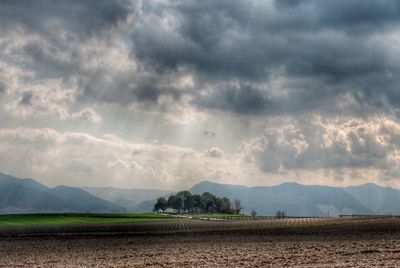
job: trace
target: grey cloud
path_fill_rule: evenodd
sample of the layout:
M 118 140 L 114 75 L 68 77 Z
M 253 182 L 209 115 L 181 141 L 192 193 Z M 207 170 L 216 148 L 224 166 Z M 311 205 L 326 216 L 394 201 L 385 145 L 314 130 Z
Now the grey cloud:
M 178 100 L 182 94 L 180 90 L 169 85 L 170 81 L 166 81 L 166 79 L 152 75 L 146 75 L 144 76 L 139 76 L 134 78 L 135 83 L 131 89 L 134 97 L 140 101 L 145 101 L 156 102 L 158 97 L 163 94 L 172 96 L 176 100 Z
M 376 2 L 378 1 L 368 0 L 364 1 L 354 0 L 343 2 L 339 2 L 332 0 L 325 1 L 311 0 L 301 0 L 297 1 L 283 0 L 274 0 L 275 5 L 279 11 L 289 13 L 295 17 L 296 24 L 287 24 L 291 28 L 297 26 L 302 27 L 307 26 L 312 26 L 316 29 L 325 28 L 343 28 L 352 32 L 353 29 L 360 30 L 364 29 L 368 31 L 374 30 L 378 30 L 394 22 L 398 22 L 398 18 L 400 10 L 400 4 L 396 1 L 387 0 Z M 308 13 L 308 18 L 301 20 L 296 20 L 299 13 Z
M 126 85 L 132 83 L 132 79 L 124 83 L 131 74 L 124 73 L 121 79 L 121 74 L 115 75 L 109 67 L 102 64 L 101 59 L 109 50 L 115 49 L 112 32 L 122 24 L 126 23 L 132 13 L 135 4 L 127 0 L 107 1 L 56 1 L 41 0 L 37 1 L 0 1 L 0 29 L 4 38 L 9 37 L 3 44 L 7 49 L 0 55 L 5 58 L 13 56 L 16 63 L 20 63 L 25 69 L 34 71 L 35 79 L 61 78 L 65 81 L 75 80 L 84 93 L 90 94 L 91 87 L 95 87 L 102 83 L 102 78 L 111 76 L 113 81 L 121 80 L 113 89 L 117 86 L 115 95 L 120 95 L 117 90 L 124 90 Z M 91 101 L 99 96 L 106 95 L 99 87 L 98 93 L 92 96 Z M 99 62 L 92 62 L 98 58 Z M 105 50 L 99 51 L 99 47 Z
M 133 1 L 49 1 L 0 1 L 0 99 L 4 108 L 0 115 L 6 127 L 29 125 L 32 129 L 8 130 L 0 134 L 0 150 L 8 151 L 15 146 L 13 158 L 3 159 L 2 169 L 23 162 L 26 169 L 35 168 L 33 175 L 52 170 L 52 175 L 77 179 L 76 173 L 88 174 L 106 184 L 110 178 L 122 176 L 126 185 L 144 180 L 167 184 L 181 177 L 212 178 L 214 173 L 205 173 L 209 167 L 229 178 L 237 177 L 261 180 L 278 177 L 276 173 L 314 172 L 347 169 L 360 169 L 360 175 L 366 169 L 382 171 L 383 176 L 395 178 L 400 172 L 400 129 L 394 115 L 400 111 L 398 30 L 400 25 L 400 4 L 396 1 L 349 0 L 344 2 L 309 0 L 275 0 Z M 132 144 L 112 138 L 95 138 L 105 133 L 111 133 L 142 144 Z M 241 147 L 242 158 L 231 155 L 242 141 L 251 139 Z M 137 168 L 108 170 L 108 163 Z M 33 127 L 52 127 L 60 131 L 43 130 L 35 132 Z M 47 161 L 55 152 L 61 152 L 56 161 Z M 186 148 L 168 149 L 167 144 L 175 144 Z M 51 163 L 67 163 L 59 167 L 47 166 Z M 346 118 L 338 124 L 329 120 Z M 94 127 L 83 122 L 101 123 Z M 348 171 L 337 177 L 344 180 Z M 176 173 L 175 167 L 188 173 Z M 260 132 L 265 126 L 267 130 L 260 136 Z M 26 162 L 17 161 L 21 156 Z M 144 144 L 154 140 L 154 144 Z
M 262 114 L 273 115 L 315 112 L 330 114 L 346 114 L 361 115 L 379 112 L 392 113 L 392 107 L 399 108 L 400 95 L 398 90 L 400 63 L 384 45 L 389 43 L 381 40 L 385 34 L 395 30 L 400 23 L 400 4 L 395 1 L 371 1 L 351 0 L 344 3 L 333 1 L 258 1 L 254 0 L 216 1 L 145 1 L 141 2 L 117 1 L 25 1 L 1 1 L 0 6 L 0 26 L 6 34 L 26 32 L 35 33 L 41 37 L 31 41 L 12 53 L 19 53 L 33 61 L 25 64 L 35 71 L 39 78 L 56 77 L 76 81 L 79 89 L 76 101 L 86 103 L 101 102 L 125 105 L 135 102 L 146 103 L 149 110 L 158 105 L 159 96 L 167 95 L 175 102 L 170 104 L 179 106 L 183 95 L 192 98 L 191 104 L 198 109 L 213 109 L 234 112 L 240 114 Z M 100 60 L 111 50 L 120 49 L 119 42 L 128 45 L 127 51 L 119 51 L 132 66 L 124 68 L 115 68 L 122 60 L 118 58 L 109 65 L 110 59 Z M 194 84 L 192 88 L 181 88 L 174 83 L 182 74 L 193 77 Z M 353 99 L 346 107 L 339 106 L 347 93 Z M 276 80 L 288 80 L 282 84 L 275 85 Z M 119 28 L 122 24 L 130 22 L 132 16 L 132 24 Z M 86 62 L 99 57 L 99 62 Z
M 381 44 L 371 41 L 373 35 L 393 30 L 400 24 L 400 5 L 395 1 L 365 1 L 354 0 L 341 3 L 334 1 L 275 1 L 272 5 L 257 1 L 174 1 L 171 5 L 156 4 L 150 1 L 144 3 L 142 16 L 136 18 L 132 36 L 135 58 L 161 75 L 172 70 L 186 69 L 196 74 L 199 78 L 214 86 L 215 90 L 208 98 L 199 93 L 193 102 L 200 107 L 230 110 L 240 113 L 269 113 L 275 114 L 320 109 L 325 111 L 327 102 L 336 102 L 342 94 L 349 93 L 360 103 L 360 107 L 352 107 L 345 112 L 356 113 L 361 106 L 383 107 L 387 99 L 393 106 L 398 106 L 399 98 L 396 85 L 400 82 L 398 78 L 392 76 L 399 71 L 400 63 L 392 60 L 391 56 Z M 276 73 L 285 78 L 303 80 L 292 84 L 290 90 L 280 89 L 288 93 L 286 98 L 275 98 L 253 85 L 253 91 L 220 85 L 231 80 L 237 80 L 247 83 L 270 83 Z M 203 90 L 201 82 L 197 90 Z M 384 87 L 378 94 L 376 89 Z M 314 102 L 317 97 L 320 101 Z
M 223 88 L 219 88 L 219 90 L 214 90 L 211 94 L 199 97 L 194 100 L 195 104 L 201 107 L 212 108 L 224 110 L 229 111 L 233 111 L 246 114 L 249 113 L 258 113 L 266 109 L 268 105 L 273 105 L 266 96 L 263 95 L 262 91 L 257 90 L 256 88 L 250 85 L 246 84 L 240 84 L 240 85 Z
M 170 96 L 178 103 L 182 95 L 190 93 L 184 92 L 180 89 L 171 85 L 171 81 L 176 75 L 162 77 L 151 74 L 145 74 L 135 73 L 132 69 L 132 73 L 126 73 L 126 72 L 110 74 L 113 78 L 111 82 L 107 76 L 107 71 L 101 70 L 94 74 L 80 77 L 80 86 L 84 89 L 78 97 L 78 99 L 84 102 L 90 102 L 94 99 L 99 102 L 110 103 L 115 103 L 125 105 L 136 101 L 148 103 L 150 108 L 153 105 L 157 105 L 157 101 L 160 95 L 166 95 Z
M 0 94 L 6 92 L 7 88 L 6 84 L 4 82 L 0 81 Z
M 271 89 L 260 83 L 238 83 L 216 83 L 210 86 L 213 90 L 204 91 L 200 94 L 195 94 L 192 103 L 199 109 L 213 109 L 225 111 L 232 111 L 239 114 L 252 115 L 269 115 L 273 116 L 284 115 L 300 115 L 309 112 L 315 112 L 324 115 L 345 115 L 352 114 L 362 117 L 387 109 L 390 113 L 390 107 L 386 104 L 390 101 L 380 96 L 379 92 L 355 90 L 349 93 L 345 89 L 323 84 L 323 83 L 317 80 L 312 86 L 300 81 L 293 83 L 284 84 L 283 88 L 275 89 Z M 346 97 L 346 93 L 351 94 Z
M 399 24 L 400 6 L 392 1 L 377 2 L 373 1 L 352 1 L 344 4 L 333 1 L 324 2 L 314 1 L 297 2 L 299 7 L 287 9 L 287 4 L 264 5 L 256 1 L 203 1 L 199 2 L 177 1 L 172 5 L 156 5 L 144 2 L 143 15 L 137 20 L 132 39 L 134 43 L 137 57 L 159 65 L 163 69 L 177 68 L 183 65 L 191 66 L 202 72 L 212 75 L 216 72 L 221 75 L 231 75 L 254 78 L 261 78 L 278 68 L 285 68 L 290 73 L 298 74 L 325 75 L 329 77 L 348 76 L 367 73 L 376 69 L 381 70 L 381 63 L 384 59 L 379 58 L 379 52 L 363 44 L 373 31 L 372 26 L 379 24 L 383 29 L 389 21 Z M 353 20 L 370 30 L 349 36 L 346 31 L 355 25 Z M 169 19 L 171 24 L 165 25 L 164 19 Z M 339 21 L 344 28 L 338 28 Z M 333 29 L 333 33 L 323 31 Z
M 30 105 L 32 104 L 32 100 L 33 96 L 32 92 L 25 92 L 22 97 L 20 101 L 20 104 L 23 105 Z
M 0 3 L 1 7 L 0 11 L 1 23 L 1 28 L 6 31 L 18 30 L 21 26 L 24 30 L 37 32 L 45 36 L 55 32 L 63 31 L 72 38 L 76 37 L 85 39 L 100 31 L 105 28 L 112 27 L 125 20 L 132 10 L 130 2 L 126 0 L 110 1 L 79 1 L 75 0 L 69 1 L 56 0 L 58 1 L 45 0 L 31 1 L 25 0 L 19 1 L 5 0 Z M 52 39 L 52 36 L 47 37 Z
M 87 48 L 88 42 L 94 38 L 108 43 L 110 36 L 106 33 L 127 21 L 133 9 L 132 3 L 127 0 L 107 1 L 66 1 L 62 0 L 52 1 L 47 0 L 29 1 L 6 1 L 0 2 L 0 27 L 4 37 L 8 36 L 17 43 L 16 47 L 11 47 L 11 52 L 28 59 L 33 59 L 24 61 L 24 65 L 30 66 L 41 78 L 52 77 L 60 77 L 67 78 L 72 75 L 77 75 L 83 71 L 83 67 L 93 53 L 93 49 Z M 29 39 L 24 43 L 18 40 L 29 36 L 34 37 Z M 13 42 L 5 42 L 8 44 Z
M 125 64 L 133 65 L 133 61 L 129 58 L 129 53 L 118 48 L 118 44 L 127 33 L 120 29 L 132 14 L 137 3 L 123 0 L 117 1 L 104 1 L 38 1 L 34 2 L 28 1 L 4 1 L 0 3 L 0 23 L 4 30 L 4 35 L 10 35 L 14 38 L 24 38 L 24 31 L 28 35 L 36 35 L 31 39 L 24 39 L 22 43 L 15 39 L 16 44 L 10 51 L 17 54 L 24 65 L 35 72 L 36 79 L 61 78 L 65 81 L 75 81 L 79 90 L 77 97 L 78 102 L 93 104 L 93 100 L 100 103 L 116 103 L 124 105 L 134 101 L 145 102 L 155 105 L 160 95 L 169 95 L 178 102 L 182 94 L 180 90 L 171 84 L 176 75 L 175 73 L 164 78 L 150 72 L 142 72 L 131 66 L 124 68 L 117 68 L 113 66 L 122 64 L 120 60 L 126 60 Z M 122 54 L 123 59 L 116 58 L 112 59 L 105 58 L 110 51 L 116 51 Z
M 224 152 L 220 149 L 216 147 L 214 147 L 210 149 L 205 151 L 206 155 L 207 155 L 211 157 L 215 157 L 217 158 L 222 157 L 224 156 Z

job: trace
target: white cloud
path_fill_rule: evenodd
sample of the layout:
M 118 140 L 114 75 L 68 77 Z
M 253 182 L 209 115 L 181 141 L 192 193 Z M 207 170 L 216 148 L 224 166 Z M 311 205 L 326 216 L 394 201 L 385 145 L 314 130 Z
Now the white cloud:
M 0 93 L 5 93 L 3 100 L 5 103 L 4 110 L 11 118 L 18 119 L 23 119 L 30 120 L 40 118 L 49 118 L 63 121 L 68 120 L 79 120 L 94 123 L 102 123 L 102 118 L 91 108 L 85 108 L 78 112 L 71 113 L 70 106 L 75 103 L 77 92 L 77 85 L 73 82 L 67 83 L 60 79 L 35 79 L 34 74 L 29 71 L 7 64 L 0 60 L 0 83 L 2 89 Z
M 70 132 L 61 133 L 51 129 L 15 128 L 17 129 L 0 129 L 0 170 L 24 177 L 29 176 L 42 179 L 50 185 L 58 184 L 77 185 L 111 185 L 123 187 L 152 187 L 156 188 L 189 187 L 196 182 L 218 176 L 218 180 L 225 179 L 232 160 L 211 158 L 203 153 L 190 148 L 180 147 L 164 144 L 131 143 L 112 135 L 105 135 L 99 138 L 84 133 Z
M 41 117 L 49 117 L 64 120 L 69 118 L 70 116 L 68 109 L 69 104 L 73 101 L 75 92 L 75 90 L 71 88 L 65 88 L 61 80 L 62 79 L 51 79 L 49 80 L 44 80 L 33 83 L 31 81 L 27 82 L 19 81 L 19 85 L 11 89 L 9 95 L 13 100 L 6 104 L 5 109 L 12 117 L 26 119 L 24 118 Z
M 102 121 L 102 117 L 96 113 L 93 109 L 89 108 L 86 108 L 79 112 L 75 113 L 72 114 L 71 117 L 77 119 L 94 123 L 101 123 Z
M 299 172 L 305 174 L 314 172 L 315 176 L 322 170 L 334 173 L 322 175 L 325 179 L 340 174 L 351 177 L 358 172 L 365 181 L 372 179 L 380 180 L 393 175 L 392 179 L 397 177 L 396 172 L 400 159 L 400 125 L 393 118 L 381 116 L 362 119 L 352 117 L 336 119 L 323 119 L 317 117 L 307 122 L 294 120 L 285 126 L 279 127 L 267 128 L 262 136 L 242 144 L 239 155 L 245 162 L 257 164 L 265 173 L 286 174 L 290 172 Z
M 113 162 L 109 162 L 107 166 L 111 169 L 134 169 L 143 170 L 143 167 L 138 164 L 134 161 L 130 160 L 123 160 L 119 159 Z
M 265 130 L 265 134 L 242 144 L 238 152 L 234 154 L 227 154 L 217 147 L 204 151 L 165 144 L 133 143 L 110 134 L 99 137 L 77 132 L 61 132 L 47 128 L 40 129 L 30 128 L 0 129 L 0 170 L 17 176 L 37 178 L 50 185 L 62 184 L 73 185 L 111 185 L 119 187 L 139 187 L 173 189 L 185 189 L 202 180 L 252 185 L 265 185 L 294 180 L 301 183 L 311 183 L 331 185 L 343 185 L 370 182 L 385 184 L 400 185 L 397 179 L 400 156 L 400 125 L 389 118 L 374 118 L 364 120 L 350 119 L 343 121 L 323 121 L 315 120 L 306 124 L 293 121 L 290 125 L 279 128 L 275 127 Z

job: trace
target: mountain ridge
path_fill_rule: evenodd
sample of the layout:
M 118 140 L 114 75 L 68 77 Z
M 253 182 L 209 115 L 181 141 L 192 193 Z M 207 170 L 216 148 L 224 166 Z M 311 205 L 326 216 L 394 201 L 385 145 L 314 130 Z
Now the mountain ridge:
M 266 215 L 273 215 L 279 209 L 285 209 L 289 215 L 296 216 L 323 216 L 345 214 L 375 214 L 388 213 L 400 214 L 400 209 L 396 207 L 400 204 L 400 191 L 394 188 L 388 187 L 383 187 L 372 183 L 368 183 L 357 186 L 337 187 L 318 185 L 305 185 L 294 182 L 286 182 L 278 185 L 270 186 L 238 187 L 238 185 L 221 184 L 202 181 L 189 189 L 192 193 L 197 194 L 207 191 L 218 196 L 226 196 L 232 200 L 236 198 L 240 199 L 244 207 L 244 211 L 248 213 L 254 208 L 259 214 Z M 364 188 L 371 188 L 366 195 Z M 391 197 L 385 197 L 385 193 L 389 193 Z M 384 201 L 377 202 L 383 199 Z
M 32 213 L 39 212 L 84 212 L 107 213 L 120 213 L 125 212 L 125 209 L 88 193 L 82 189 L 74 187 L 60 186 L 50 188 L 32 179 L 20 179 L 0 172 L 0 212 L 6 213 L 11 212 L 17 212 L 21 213 L 26 212 Z
M 123 207 L 129 212 L 147 212 L 151 211 L 156 199 L 161 196 L 167 196 L 175 192 L 170 191 L 151 189 L 140 189 L 138 188 L 124 189 L 112 187 L 83 187 L 83 189 L 93 195 L 122 207 Z
M 342 214 L 395 214 L 400 215 L 400 190 L 390 187 L 369 183 L 353 186 L 340 187 L 319 185 L 306 185 L 295 182 L 286 182 L 271 186 L 249 186 L 230 184 L 224 184 L 208 181 L 202 181 L 187 189 L 194 194 L 200 194 L 208 192 L 220 197 L 225 196 L 232 200 L 240 199 L 244 208 L 244 213 L 249 213 L 253 208 L 261 215 L 274 215 L 279 208 L 285 210 L 289 216 L 330 216 Z M 99 212 L 111 213 L 132 212 L 150 212 L 156 199 L 161 196 L 167 197 L 175 192 L 171 191 L 152 189 L 125 189 L 113 187 L 73 187 L 62 185 L 50 188 L 31 178 L 20 179 L 0 172 L 0 212 Z

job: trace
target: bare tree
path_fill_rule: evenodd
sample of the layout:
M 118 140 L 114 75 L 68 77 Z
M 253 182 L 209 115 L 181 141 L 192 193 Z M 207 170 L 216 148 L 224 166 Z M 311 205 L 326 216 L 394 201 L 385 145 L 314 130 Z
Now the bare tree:
M 276 217 L 279 218 L 285 218 L 286 216 L 286 212 L 283 210 L 278 210 L 276 213 Z
M 243 208 L 241 205 L 241 201 L 239 199 L 235 199 L 234 202 L 234 209 L 236 214 L 240 214 L 240 212 Z
M 253 209 L 251 212 L 251 216 L 254 218 L 257 216 L 257 212 Z

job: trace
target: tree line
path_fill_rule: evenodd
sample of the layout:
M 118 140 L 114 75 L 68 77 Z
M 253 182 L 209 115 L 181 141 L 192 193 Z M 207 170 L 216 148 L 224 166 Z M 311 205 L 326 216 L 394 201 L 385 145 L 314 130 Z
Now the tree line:
M 241 201 L 239 199 L 235 199 L 233 203 L 226 197 L 221 198 L 214 195 L 208 192 L 205 192 L 200 195 L 198 194 L 193 194 L 188 191 L 181 191 L 174 195 L 169 196 L 167 200 L 165 197 L 159 197 L 154 205 L 153 212 L 164 212 L 170 209 L 177 213 L 196 213 L 200 212 L 211 213 L 222 213 L 239 214 L 242 209 L 241 205 Z

